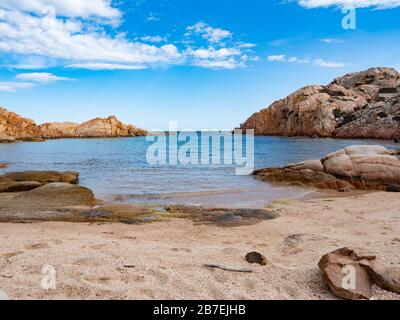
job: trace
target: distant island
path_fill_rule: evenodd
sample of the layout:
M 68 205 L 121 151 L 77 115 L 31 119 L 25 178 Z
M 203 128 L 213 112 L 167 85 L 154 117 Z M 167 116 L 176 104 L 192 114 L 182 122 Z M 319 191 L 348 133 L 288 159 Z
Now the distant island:
M 400 139 L 400 74 L 394 68 L 371 68 L 366 71 L 348 74 L 335 80 L 327 86 L 314 85 L 302 88 L 285 98 L 275 102 L 271 106 L 252 115 L 245 123 L 240 126 L 241 129 L 254 129 L 256 135 L 299 136 L 344 138 L 377 139 Z
M 114 115 L 107 118 L 96 118 L 80 124 L 69 122 L 62 122 L 46 123 L 38 126 L 33 120 L 26 118 L 0 107 L 0 142 L 7 143 L 18 141 L 39 141 L 47 139 L 70 138 L 89 138 L 112 137 L 128 137 L 143 136 L 147 134 L 147 131 L 132 125 L 127 125 L 118 120 Z

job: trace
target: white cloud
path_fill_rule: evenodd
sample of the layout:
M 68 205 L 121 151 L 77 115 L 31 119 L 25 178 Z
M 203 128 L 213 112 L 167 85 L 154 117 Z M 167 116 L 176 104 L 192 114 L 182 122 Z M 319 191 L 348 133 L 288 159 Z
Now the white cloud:
M 117 9 L 112 7 L 111 0 L 28 0 L 1 0 L 0 4 L 0 8 L 15 10 L 37 14 L 42 14 L 54 7 L 54 9 L 57 16 L 76 18 L 92 18 L 115 19 L 119 19 L 122 13 Z
M 381 9 L 386 9 L 398 7 L 400 6 L 400 0 L 297 0 L 300 5 L 306 8 L 315 8 L 335 6 L 340 7 L 366 8 L 371 7 Z
M 240 43 L 236 46 L 239 48 L 253 48 L 257 46 L 256 44 L 250 43 Z
M 22 73 L 15 76 L 15 81 L 10 81 L 0 82 L 0 92 L 16 92 L 20 90 L 32 88 L 41 83 L 41 85 L 59 81 L 70 81 L 75 79 L 57 76 L 51 73 L 36 73 Z
M 188 47 L 188 43 L 182 44 L 185 48 L 178 48 L 175 44 L 167 43 L 167 39 L 160 36 L 145 36 L 132 40 L 128 39 L 126 34 L 108 30 L 98 23 L 94 24 L 86 19 L 61 18 L 57 16 L 36 14 L 23 11 L 2 9 L 0 5 L 0 52 L 12 58 L 13 63 L 10 67 L 15 69 L 22 68 L 30 68 L 34 69 L 35 65 L 43 69 L 47 66 L 57 67 L 62 66 L 92 70 L 135 70 L 162 65 L 192 65 L 201 67 L 220 68 L 230 69 L 245 66 L 247 61 L 253 61 L 251 57 L 244 58 L 250 54 L 254 44 L 231 41 L 227 45 L 223 40 L 232 38 L 232 33 L 226 30 L 211 27 L 204 23 L 199 23 L 188 28 L 191 35 L 199 33 L 207 42 L 208 48 L 196 47 L 195 42 Z M 22 7 L 22 2 L 17 1 L 14 8 Z M 110 1 L 101 1 L 101 3 L 110 5 Z M 165 42 L 165 44 L 155 45 L 159 42 Z M 99 0 L 93 0 L 96 4 Z M 59 6 L 64 2 L 60 1 Z M 153 44 L 143 42 L 152 42 Z
M 323 38 L 325 39 L 321 39 L 321 41 L 326 43 L 333 44 L 339 44 L 344 42 L 343 40 L 335 38 Z
M 0 82 L 0 92 L 15 92 L 22 89 L 28 89 L 33 87 L 34 85 L 33 83 L 25 82 Z
M 230 59 L 222 60 L 214 60 L 208 59 L 194 60 L 193 65 L 196 66 L 205 68 L 218 69 L 234 69 L 238 67 L 239 66 L 238 62 L 234 59 L 232 58 L 228 58 Z
M 67 65 L 65 68 L 95 70 L 93 71 L 100 70 L 140 70 L 147 69 L 147 67 L 145 66 L 126 65 L 122 64 L 102 63 L 101 63 L 78 63 L 80 64 L 75 64 Z
M 285 61 L 285 55 L 271 55 L 267 57 L 267 60 L 271 62 L 280 62 Z
M 156 22 L 161 20 L 162 19 L 158 16 L 159 15 L 155 13 L 151 13 L 147 18 L 146 20 L 150 22 Z
M 186 28 L 190 32 L 188 33 L 193 32 L 202 36 L 203 38 L 212 43 L 218 43 L 225 39 L 230 38 L 231 38 L 233 34 L 229 31 L 218 28 L 214 28 L 210 26 L 203 22 L 199 22 L 194 25 Z
M 15 77 L 18 81 L 19 80 L 30 82 L 41 83 L 47 83 L 59 81 L 69 81 L 74 80 L 69 78 L 57 76 L 53 74 L 49 73 L 21 73 L 23 74 L 19 74 Z
M 189 50 L 188 53 L 189 55 L 195 57 L 193 58 L 206 59 L 222 59 L 228 57 L 236 56 L 241 54 L 241 51 L 237 49 L 233 48 L 222 48 L 217 50 L 213 48 L 207 48 L 209 49 L 205 49 Z
M 139 39 L 146 42 L 156 43 L 163 42 L 167 42 L 167 38 L 166 37 L 162 37 L 158 35 L 154 36 L 144 36 Z
M 71 20 L 54 19 L 47 17 L 38 17 L 19 12 L 0 9 L 0 51 L 11 54 L 26 55 L 35 55 L 44 57 L 74 61 L 96 62 L 97 61 L 108 62 L 148 64 L 165 63 L 176 63 L 181 57 L 176 47 L 171 44 L 158 47 L 138 42 L 129 42 L 122 33 L 113 38 L 103 32 L 89 31 L 84 30 L 80 24 Z
M 222 69 L 234 69 L 240 67 L 244 67 L 249 59 L 247 55 L 243 54 L 241 50 L 237 48 L 223 48 L 217 49 L 212 47 L 205 49 L 196 49 L 190 48 L 186 50 L 185 55 L 191 62 L 192 65 L 201 67 L 205 68 Z
M 288 58 L 288 60 L 286 61 L 293 63 L 305 64 L 310 63 L 310 60 L 308 59 L 302 59 L 295 56 Z
M 319 58 L 316 59 L 300 58 L 296 56 L 293 56 L 286 58 L 286 56 L 282 54 L 278 55 L 274 55 L 268 56 L 267 60 L 271 62 L 285 62 L 289 63 L 306 64 L 312 64 L 319 67 L 330 68 L 342 68 L 346 66 L 346 64 L 338 62 L 329 61 Z
M 331 68 L 342 68 L 346 66 L 346 64 L 338 62 L 328 61 L 321 59 L 315 59 L 313 63 L 315 63 L 313 64 L 320 67 Z

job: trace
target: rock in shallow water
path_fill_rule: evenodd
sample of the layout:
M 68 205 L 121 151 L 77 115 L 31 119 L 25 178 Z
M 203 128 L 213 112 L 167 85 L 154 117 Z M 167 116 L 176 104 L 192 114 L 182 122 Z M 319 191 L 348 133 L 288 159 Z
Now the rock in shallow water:
M 271 168 L 256 170 L 253 174 L 257 178 L 264 181 L 275 182 L 280 182 L 317 187 L 323 189 L 349 190 L 353 189 L 368 190 L 385 190 L 391 185 L 396 184 L 400 184 L 400 160 L 395 156 L 393 151 L 387 149 L 381 146 L 352 146 L 340 150 L 331 154 L 320 160 L 314 160 L 292 165 L 282 168 Z
M 9 179 L 15 181 L 35 181 L 44 184 L 56 182 L 75 184 L 79 183 L 78 182 L 79 176 L 79 172 L 68 172 L 46 171 L 27 171 L 23 172 L 15 172 L 4 174 L 0 178 L 4 178 Z
M 93 193 L 90 189 L 80 186 L 64 183 L 50 183 L 33 190 L 21 193 L 14 200 L 29 204 L 32 207 L 36 207 L 45 209 L 48 208 L 52 208 L 72 206 L 93 206 L 95 203 L 95 199 Z

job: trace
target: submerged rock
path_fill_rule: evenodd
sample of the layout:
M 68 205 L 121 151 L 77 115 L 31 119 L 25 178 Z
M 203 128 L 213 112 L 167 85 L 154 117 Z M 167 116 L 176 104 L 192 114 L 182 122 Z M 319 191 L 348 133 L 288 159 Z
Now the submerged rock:
M 256 135 L 274 135 L 320 137 L 359 138 L 400 139 L 400 74 L 393 68 L 372 68 L 366 71 L 346 75 L 335 80 L 327 86 L 311 86 L 305 87 L 295 92 L 284 99 L 277 101 L 267 108 L 251 116 L 240 128 L 245 129 L 254 129 Z
M 323 189 L 333 189 L 346 191 L 354 189 L 367 190 L 387 190 L 389 186 L 400 184 L 400 160 L 394 155 L 394 152 L 380 146 L 352 146 L 340 150 L 331 154 L 320 160 L 314 160 L 292 165 L 282 168 L 269 168 L 254 171 L 253 175 L 258 179 L 271 182 L 279 182 L 316 187 Z

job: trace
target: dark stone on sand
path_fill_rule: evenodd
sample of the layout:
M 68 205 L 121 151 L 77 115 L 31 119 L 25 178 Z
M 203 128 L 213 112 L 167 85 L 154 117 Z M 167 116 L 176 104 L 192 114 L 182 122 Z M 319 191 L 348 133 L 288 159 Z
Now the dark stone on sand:
M 247 262 L 251 263 L 255 263 L 259 264 L 263 266 L 267 264 L 267 261 L 265 257 L 261 253 L 257 252 L 251 252 L 247 254 L 246 257 L 245 256 Z

